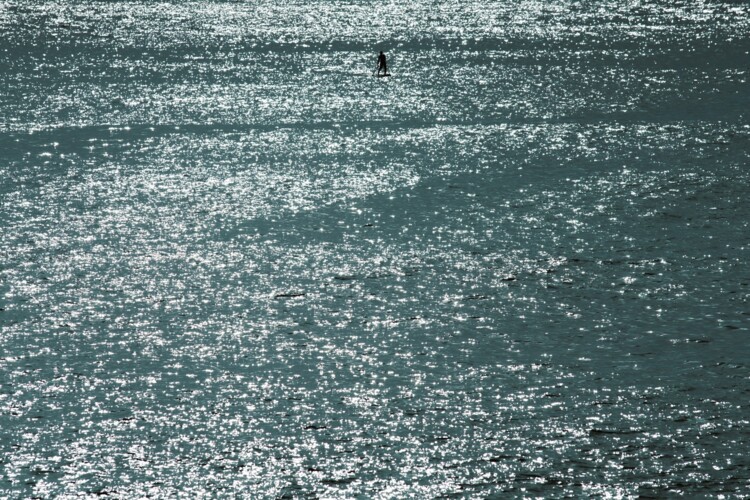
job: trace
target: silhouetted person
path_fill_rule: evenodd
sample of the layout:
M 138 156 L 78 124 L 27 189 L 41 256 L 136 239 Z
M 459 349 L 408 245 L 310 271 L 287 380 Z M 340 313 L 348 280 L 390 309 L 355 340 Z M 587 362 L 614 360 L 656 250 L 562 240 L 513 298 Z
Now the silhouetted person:
M 380 75 L 382 70 L 383 75 L 387 75 L 388 74 L 386 57 L 382 50 L 378 57 L 378 59 L 377 74 Z

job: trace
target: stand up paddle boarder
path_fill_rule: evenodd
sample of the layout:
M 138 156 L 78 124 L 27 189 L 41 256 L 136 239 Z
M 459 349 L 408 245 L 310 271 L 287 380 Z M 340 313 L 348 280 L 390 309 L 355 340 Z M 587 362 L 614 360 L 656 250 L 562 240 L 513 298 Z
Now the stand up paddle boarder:
M 381 70 L 383 74 L 383 76 L 388 76 L 386 56 L 381 50 L 377 61 L 377 75 L 381 77 Z

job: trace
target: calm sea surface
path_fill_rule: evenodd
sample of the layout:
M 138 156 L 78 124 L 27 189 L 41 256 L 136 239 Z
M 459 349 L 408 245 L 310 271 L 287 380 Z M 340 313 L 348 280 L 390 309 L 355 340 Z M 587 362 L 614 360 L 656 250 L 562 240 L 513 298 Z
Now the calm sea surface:
M 337 498 L 697 497 L 750 497 L 750 5 L 747 1 L 285 0 L 172 2 L 0 0 L 0 498 L 202 498 Z M 391 78 L 371 77 L 380 49 L 388 55 Z

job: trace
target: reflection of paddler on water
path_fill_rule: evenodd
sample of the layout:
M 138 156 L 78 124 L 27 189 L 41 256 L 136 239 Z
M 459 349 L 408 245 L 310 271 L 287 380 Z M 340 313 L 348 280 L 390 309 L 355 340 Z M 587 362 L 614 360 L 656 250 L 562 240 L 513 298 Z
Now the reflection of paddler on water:
M 387 68 L 387 62 L 386 57 L 383 51 L 380 51 L 377 61 L 377 77 L 384 76 L 389 76 Z

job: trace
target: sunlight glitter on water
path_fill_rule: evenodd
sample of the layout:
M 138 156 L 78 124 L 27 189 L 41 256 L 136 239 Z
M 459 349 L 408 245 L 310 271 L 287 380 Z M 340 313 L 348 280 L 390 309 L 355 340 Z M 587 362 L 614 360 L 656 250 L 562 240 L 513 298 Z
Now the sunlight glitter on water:
M 0 2 L 0 68 L 0 351 L 0 492 L 8 497 L 153 496 L 327 497 L 548 496 L 747 496 L 747 443 L 748 209 L 747 36 L 748 6 L 723 2 L 407 2 L 380 4 L 330 1 L 268 2 Z M 388 52 L 392 77 L 372 79 L 376 52 Z

